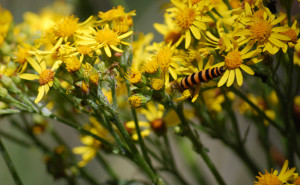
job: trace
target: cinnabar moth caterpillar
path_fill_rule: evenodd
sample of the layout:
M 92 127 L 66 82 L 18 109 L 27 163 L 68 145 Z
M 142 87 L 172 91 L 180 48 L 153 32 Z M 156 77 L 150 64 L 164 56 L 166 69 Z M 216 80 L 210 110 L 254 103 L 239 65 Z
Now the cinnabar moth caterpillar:
M 181 92 L 192 87 L 195 85 L 199 84 L 202 82 L 206 82 L 216 77 L 223 75 L 224 71 L 225 73 L 225 69 L 222 65 L 222 67 L 217 67 L 204 70 L 200 71 L 196 73 L 190 74 L 192 75 L 187 76 L 181 80 L 181 83 L 179 84 Z

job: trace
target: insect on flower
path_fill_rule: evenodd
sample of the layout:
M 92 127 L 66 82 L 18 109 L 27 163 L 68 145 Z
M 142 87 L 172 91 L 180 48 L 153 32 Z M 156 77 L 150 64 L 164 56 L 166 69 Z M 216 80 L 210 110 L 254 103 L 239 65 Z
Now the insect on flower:
M 192 75 L 187 76 L 181 80 L 180 86 L 180 90 L 183 91 L 192 87 L 195 85 L 199 84 L 202 82 L 207 82 L 212 79 L 219 76 L 223 75 L 225 71 L 225 69 L 222 65 L 222 67 L 217 67 L 204 70 L 200 71 L 196 73 L 190 74 Z

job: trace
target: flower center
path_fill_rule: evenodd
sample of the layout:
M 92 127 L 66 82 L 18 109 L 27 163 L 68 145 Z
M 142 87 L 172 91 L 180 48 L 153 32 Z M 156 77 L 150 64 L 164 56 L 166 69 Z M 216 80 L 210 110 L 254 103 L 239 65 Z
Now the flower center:
M 120 42 L 120 38 L 119 40 L 118 35 L 115 31 L 108 29 L 110 28 L 105 28 L 102 30 L 98 30 L 96 34 L 95 33 L 96 41 L 100 43 L 105 43 L 109 45 L 118 45 Z
M 131 84 L 135 84 L 140 82 L 142 77 L 141 73 L 139 73 L 141 72 L 135 69 L 131 69 L 131 71 L 130 71 L 126 74 L 126 78 L 129 80 Z
M 252 39 L 256 40 L 257 41 L 262 42 L 266 40 L 270 36 L 272 28 L 272 25 L 267 21 L 263 19 L 261 19 L 259 20 L 254 22 L 254 24 L 250 27 L 250 31 L 252 34 Z
M 150 73 L 151 74 L 155 73 L 158 69 L 158 62 L 156 60 L 152 60 L 148 62 L 147 62 L 143 67 L 146 73 Z
M 291 29 L 288 30 L 284 32 L 280 32 L 283 34 L 289 37 L 290 37 L 291 41 L 291 42 L 296 43 L 297 41 L 297 32 L 296 34 L 295 30 Z
M 261 176 L 260 177 L 256 177 L 258 178 L 258 182 L 255 182 L 255 185 L 280 185 L 281 183 L 281 182 L 278 177 L 278 176 L 275 175 L 267 172 L 267 173 L 263 175 L 260 173 Z
M 192 24 L 195 18 L 196 14 L 195 10 L 187 7 L 186 8 L 180 9 L 179 10 L 177 13 L 175 20 L 179 27 L 180 27 L 184 30 L 190 29 L 189 28 Z
M 75 31 L 76 31 L 78 27 L 77 23 L 79 19 L 78 18 L 74 18 L 73 14 L 72 16 L 68 16 L 63 19 L 58 23 L 56 24 L 55 31 L 56 35 L 60 37 L 64 37 L 73 35 Z
M 151 85 L 154 90 L 161 90 L 162 89 L 164 85 L 164 81 L 160 79 L 157 78 L 153 79 L 153 80 L 151 84 Z
M 241 55 L 239 51 L 232 51 L 230 52 L 229 52 L 225 58 L 225 62 L 226 68 L 230 69 L 234 69 L 239 67 L 243 62 Z
M 132 96 L 128 98 L 128 100 L 130 103 L 130 104 L 133 108 L 137 108 L 141 106 L 141 98 L 138 96 Z
M 40 85 L 44 85 L 52 81 L 53 81 L 55 73 L 53 70 L 49 69 L 45 69 L 40 75 L 39 80 Z
M 162 70 L 166 71 L 169 67 L 172 60 L 171 61 L 172 57 L 172 52 L 170 48 L 166 46 L 162 48 L 161 48 L 159 52 L 158 51 L 157 59 L 158 63 L 160 66 Z
M 151 122 L 151 127 L 154 132 L 158 134 L 164 134 L 167 130 L 167 129 L 166 125 L 163 119 L 156 119 Z
M 66 68 L 70 74 L 71 73 L 79 70 L 81 66 L 81 63 L 75 55 L 74 57 L 70 57 L 65 60 Z
M 27 56 L 30 56 L 30 54 L 26 53 L 30 50 L 28 49 L 19 47 L 17 52 L 15 53 L 16 57 L 14 61 L 20 63 L 20 64 L 24 64 L 27 60 L 26 59 Z

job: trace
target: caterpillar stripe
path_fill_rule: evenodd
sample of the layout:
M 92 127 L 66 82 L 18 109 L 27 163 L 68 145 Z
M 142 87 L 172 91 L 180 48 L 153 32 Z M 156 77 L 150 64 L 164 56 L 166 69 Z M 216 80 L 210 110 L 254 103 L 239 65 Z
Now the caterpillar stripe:
M 195 85 L 199 84 L 202 82 L 207 82 L 212 79 L 219 76 L 223 75 L 225 71 L 225 69 L 222 65 L 222 67 L 217 67 L 204 70 L 200 71 L 196 73 L 190 74 L 192 75 L 187 76 L 181 80 L 180 86 L 180 90 L 183 91 L 192 87 Z

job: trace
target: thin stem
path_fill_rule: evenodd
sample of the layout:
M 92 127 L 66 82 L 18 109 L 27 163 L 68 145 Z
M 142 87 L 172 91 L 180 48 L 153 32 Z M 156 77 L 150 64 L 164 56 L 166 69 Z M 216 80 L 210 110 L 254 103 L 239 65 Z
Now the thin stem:
M 11 174 L 15 183 L 15 184 L 20 185 L 24 184 L 21 181 L 13 163 L 9 155 L 2 142 L 1 136 L 0 139 L 0 151 L 4 160 L 6 163 L 7 167 L 8 167 Z
M 181 121 L 181 126 L 183 127 L 183 131 L 186 132 L 185 136 L 189 138 L 192 143 L 193 143 L 194 149 L 198 154 L 200 154 L 206 164 L 210 170 L 213 174 L 217 181 L 219 185 L 224 185 L 226 184 L 215 166 L 208 155 L 207 154 L 200 140 L 191 129 L 187 122 L 183 113 L 183 108 L 182 104 L 179 104 L 176 108 L 173 104 L 172 106 L 173 108 L 177 113 Z
M 153 169 L 153 167 L 150 159 L 148 155 L 147 148 L 144 142 L 139 125 L 137 115 L 135 110 L 133 109 L 131 109 L 135 125 L 135 127 L 138 137 L 139 144 L 140 144 L 143 156 L 151 168 Z
M 257 106 L 245 96 L 242 92 L 237 89 L 233 87 L 232 87 L 229 89 L 233 92 L 246 102 L 253 108 L 257 111 L 259 115 L 263 117 L 265 119 L 281 133 L 284 134 L 285 132 L 283 128 L 270 118 Z

